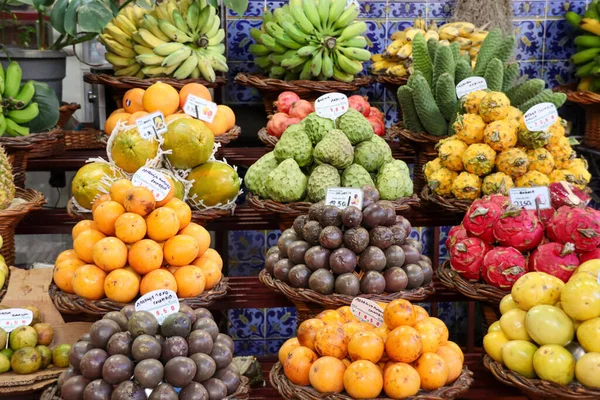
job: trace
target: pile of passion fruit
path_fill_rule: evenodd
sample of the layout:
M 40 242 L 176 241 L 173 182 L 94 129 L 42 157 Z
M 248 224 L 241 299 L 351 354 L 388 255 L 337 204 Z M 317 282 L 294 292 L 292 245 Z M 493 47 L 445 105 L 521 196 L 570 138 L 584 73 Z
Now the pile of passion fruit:
M 90 332 L 83 335 L 77 343 L 73 345 L 69 354 L 69 368 L 59 377 L 58 382 L 61 398 L 65 400 L 78 399 L 112 400 L 171 399 L 191 400 L 204 399 L 222 399 L 236 392 L 241 382 L 240 376 L 231 364 L 234 350 L 234 341 L 228 336 L 220 333 L 211 313 L 203 308 L 193 310 L 181 303 L 179 312 L 171 314 L 160 325 L 152 313 L 145 311 L 135 311 L 134 307 L 128 305 L 119 312 L 111 312 L 91 326 Z
M 433 273 L 431 261 L 427 256 L 421 255 L 422 247 L 421 242 L 409 238 L 412 227 L 408 219 L 397 215 L 392 202 L 379 199 L 379 193 L 374 186 L 364 186 L 362 210 L 352 205 L 342 209 L 332 205 L 327 205 L 322 201 L 312 205 L 307 214 L 296 218 L 291 229 L 284 230 L 276 245 L 268 250 L 266 258 L 266 269 L 269 274 L 295 288 L 307 288 L 324 295 L 335 293 L 345 295 L 396 293 L 400 291 L 416 289 L 431 282 Z

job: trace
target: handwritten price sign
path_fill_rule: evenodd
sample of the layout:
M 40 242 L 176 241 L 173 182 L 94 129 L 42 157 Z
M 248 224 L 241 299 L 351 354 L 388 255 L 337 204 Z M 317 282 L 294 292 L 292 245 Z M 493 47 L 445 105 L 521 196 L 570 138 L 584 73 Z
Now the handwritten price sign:
M 197 119 L 210 123 L 212 123 L 216 115 L 217 111 L 217 104 L 213 102 L 204 99 L 195 95 L 189 94 L 183 109 L 185 113 Z
M 456 85 L 456 94 L 459 99 L 471 92 L 481 90 L 487 90 L 487 85 L 486 81 L 483 77 L 479 77 L 473 76 L 475 77 L 470 77 L 463 80 Z
M 318 116 L 325 118 L 331 119 L 335 121 L 337 118 L 347 112 L 349 107 L 349 104 L 347 96 L 341 93 L 329 93 L 319 97 L 315 102 L 315 111 Z
M 169 290 L 156 290 L 147 293 L 138 299 L 135 304 L 135 311 L 147 311 L 154 315 L 157 319 L 159 324 L 162 324 L 165 318 L 169 315 L 178 312 L 180 308 L 176 292 Z
M 328 188 L 327 190 L 325 202 L 326 205 L 333 205 L 342 210 L 349 206 L 354 206 L 358 208 L 358 209 L 362 209 L 363 197 L 363 193 L 362 189 L 354 188 Z
M 509 194 L 511 203 L 517 206 L 530 210 L 535 210 L 539 209 L 542 210 L 551 208 L 550 199 L 550 195 L 548 187 L 532 187 L 528 188 L 516 188 L 510 189 Z
M 554 104 L 546 102 L 538 104 L 529 109 L 524 115 L 524 121 L 528 130 L 533 131 L 545 131 L 550 128 L 551 125 L 555 123 L 558 118 L 557 110 Z
M 166 198 L 171 189 L 171 184 L 164 174 L 146 167 L 142 167 L 136 172 L 132 178 L 132 182 L 133 186 L 141 186 L 145 187 L 151 191 L 157 201 L 161 201 Z
M 26 326 L 30 324 L 33 319 L 33 315 L 32 311 L 26 309 L 18 308 L 11 308 L 11 309 L 0 310 L 0 328 L 7 332 L 11 332 L 15 329 L 20 326 Z
M 359 297 L 355 297 L 350 306 L 352 314 L 361 321 L 369 323 L 377 327 L 381 326 L 384 322 L 383 315 L 383 309 L 375 302 L 371 300 Z

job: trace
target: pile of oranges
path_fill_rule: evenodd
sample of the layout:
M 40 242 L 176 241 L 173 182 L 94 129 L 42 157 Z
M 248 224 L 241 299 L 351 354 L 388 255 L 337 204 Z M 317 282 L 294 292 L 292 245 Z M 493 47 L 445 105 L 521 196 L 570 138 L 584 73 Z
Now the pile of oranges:
M 278 353 L 286 377 L 294 384 L 304 386 L 310 385 L 320 393 L 340 393 L 344 391 L 350 396 L 357 399 L 377 398 L 383 390 L 389 398 L 400 399 L 416 395 L 420 389 L 430 391 L 452 383 L 462 374 L 464 356 L 458 345 L 448 340 L 448 329 L 440 319 L 429 316 L 425 309 L 402 299 L 391 301 L 384 309 L 384 323 L 378 327 L 358 320 L 347 305 L 336 310 L 327 310 L 299 325 L 296 337 L 285 342 Z
M 125 123 L 129 125 L 135 125 L 137 119 L 157 111 L 161 111 L 165 117 L 166 123 L 181 118 L 192 118 L 192 116 L 185 114 L 182 110 L 190 94 L 194 95 L 208 101 L 212 101 L 212 96 L 209 90 L 203 84 L 191 83 L 184 85 L 179 92 L 169 84 L 157 82 L 145 90 L 140 88 L 134 88 L 127 91 L 122 100 L 122 108 L 116 110 L 106 119 L 104 130 L 106 134 L 110 135 L 118 123 Z M 221 135 L 232 129 L 235 125 L 236 119 L 233 110 L 225 105 L 218 105 L 216 114 L 212 123 L 202 121 L 213 133 L 215 137 Z
M 167 289 L 175 291 L 179 298 L 195 297 L 217 285 L 222 277 L 222 259 L 216 251 L 210 248 L 211 240 L 209 232 L 201 226 L 191 222 L 192 212 L 188 205 L 174 196 L 174 184 L 164 200 L 158 201 L 147 187 L 135 186 L 128 179 L 119 179 L 112 184 L 109 192 L 98 197 L 92 205 L 93 220 L 79 221 L 72 230 L 73 249 L 62 252 L 56 260 L 53 275 L 55 284 L 62 290 L 90 300 L 97 300 L 106 297 L 120 303 L 129 303 L 138 296 L 154 290 Z

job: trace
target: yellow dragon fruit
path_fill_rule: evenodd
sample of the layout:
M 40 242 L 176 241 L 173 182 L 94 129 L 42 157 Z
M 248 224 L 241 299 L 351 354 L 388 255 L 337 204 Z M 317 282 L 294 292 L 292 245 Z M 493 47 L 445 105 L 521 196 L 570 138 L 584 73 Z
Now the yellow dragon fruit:
M 480 197 L 481 189 L 481 179 L 476 175 L 466 172 L 461 172 L 454 180 L 452 187 L 452 192 L 457 199 L 466 200 L 474 200 Z
M 426 163 L 423 167 L 423 172 L 426 180 L 428 181 L 433 173 L 437 171 L 442 168 L 441 162 L 439 157 L 438 157 L 433 160 Z
M 516 182 L 516 186 L 519 187 L 548 186 L 550 184 L 550 180 L 548 176 L 540 172 L 533 170 L 531 170 L 526 173 L 518 178 L 517 178 Z
M 510 148 L 500 153 L 496 159 L 496 166 L 497 170 L 510 176 L 514 179 L 526 173 L 528 168 L 529 161 L 526 152 L 519 148 Z
M 438 153 L 441 165 L 453 171 L 459 172 L 463 170 L 463 166 L 462 157 L 467 148 L 467 144 L 454 136 L 453 136 L 438 143 Z
M 566 162 L 571 159 L 574 158 L 575 154 L 573 151 L 571 146 L 567 137 L 562 136 L 554 143 L 550 143 L 545 147 L 552 154 L 556 164 L 559 165 L 563 165 L 560 163 Z
M 549 139 L 549 143 L 552 144 L 557 144 L 560 138 L 565 136 L 566 128 L 567 124 L 566 120 L 560 118 L 552 124 L 548 130 L 548 133 L 552 134 L 551 135 Z
M 574 175 L 577 182 L 575 184 L 581 187 L 585 187 L 589 183 L 591 179 L 591 175 L 588 169 L 588 164 L 586 160 L 582 158 L 576 158 L 571 161 L 570 165 L 567 170 L 571 172 Z
M 547 150 L 543 148 L 539 148 L 535 149 L 527 150 L 527 154 L 529 162 L 528 171 L 537 171 L 545 175 L 549 175 L 555 167 L 554 159 L 551 153 Z
M 496 152 L 491 147 L 486 144 L 481 143 L 477 143 L 469 146 L 463 155 L 462 160 L 465 170 L 470 173 L 480 176 L 489 174 L 494 168 L 496 156 Z
M 489 92 L 481 101 L 479 109 L 479 113 L 487 124 L 488 123 L 506 118 L 508 115 L 510 104 L 508 97 L 504 93 L 498 92 Z
M 487 127 L 481 116 L 474 114 L 465 114 L 463 115 L 459 115 L 453 126 L 457 137 L 469 145 L 476 143 L 480 143 L 483 141 L 484 133 L 484 129 Z
M 501 119 L 503 120 L 493 121 L 487 125 L 484 131 L 484 142 L 494 150 L 500 152 L 516 145 L 517 141 L 516 127 L 507 119 Z
M 442 168 L 433 173 L 428 181 L 428 185 L 432 191 L 434 193 L 441 196 L 450 196 L 452 192 L 453 183 L 456 178 L 458 174 L 457 173 L 446 168 Z
M 496 194 L 509 195 L 509 189 L 514 188 L 514 183 L 511 177 L 502 172 L 497 172 L 486 176 L 483 180 L 482 191 L 484 195 Z
M 523 114 L 519 109 L 513 106 L 509 106 L 509 110 L 506 119 L 508 119 L 512 122 L 517 124 L 517 126 L 519 125 L 521 118 Z
M 556 182 L 565 181 L 576 185 L 581 188 L 581 187 L 585 186 L 578 183 L 575 175 L 571 171 L 564 169 L 554 169 L 549 176 L 550 182 L 552 183 Z
M 518 143 L 523 146 L 527 147 L 529 149 L 535 149 L 546 146 L 549 142 L 549 138 L 553 135 L 551 133 L 542 131 L 531 131 L 527 128 L 523 116 L 519 122 L 518 135 Z
M 467 113 L 472 114 L 478 114 L 479 112 L 480 104 L 482 100 L 488 93 L 482 90 L 478 91 L 470 92 L 462 98 L 462 106 Z

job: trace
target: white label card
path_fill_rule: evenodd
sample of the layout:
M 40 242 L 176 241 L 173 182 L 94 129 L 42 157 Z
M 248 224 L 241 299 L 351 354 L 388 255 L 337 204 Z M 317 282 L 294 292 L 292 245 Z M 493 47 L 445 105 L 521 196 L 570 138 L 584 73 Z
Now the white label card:
M 18 308 L 12 308 L 10 309 L 0 310 L 0 328 L 7 332 L 11 332 L 15 329 L 20 326 L 26 326 L 30 324 L 33 319 L 33 315 L 32 311 L 26 309 Z
M 162 112 L 158 111 L 145 116 L 139 118 L 136 120 L 136 124 L 141 137 L 147 139 L 156 138 L 166 132 L 167 128 L 164 116 Z
M 355 297 L 351 303 L 350 307 L 353 315 L 362 322 L 366 322 L 371 324 L 377 327 L 381 326 L 384 322 L 383 314 L 384 310 L 375 302 L 371 300 L 359 297 Z
M 138 299 L 135 304 L 135 311 L 147 311 L 154 315 L 158 321 L 158 323 L 162 325 L 163 321 L 169 315 L 178 312 L 180 309 L 179 300 L 176 293 L 171 290 L 157 290 L 146 293 Z
M 363 197 L 363 193 L 362 189 L 356 188 L 328 188 L 327 190 L 325 202 L 326 205 L 333 205 L 342 210 L 349 206 L 354 206 L 361 210 L 362 210 Z
M 341 93 L 330 93 L 323 95 L 316 99 L 314 105 L 315 111 L 319 117 L 331 119 L 335 121 L 336 119 L 348 111 L 349 105 L 347 96 Z
M 542 186 L 544 187 L 515 188 L 510 189 L 509 194 L 511 203 L 517 206 L 530 210 L 535 210 L 539 207 L 540 210 L 549 209 L 551 208 L 550 195 L 548 187 Z
M 204 99 L 195 95 L 189 94 L 182 110 L 187 114 L 197 119 L 210 123 L 212 123 L 216 115 L 217 111 L 217 104 L 213 102 Z
M 487 90 L 487 85 L 486 80 L 482 77 L 474 76 L 465 79 L 460 82 L 456 85 L 456 94 L 459 99 L 471 92 L 481 90 Z
M 598 273 L 597 282 L 600 286 L 600 270 Z
M 558 118 L 557 108 L 551 103 L 547 102 L 538 104 L 530 108 L 524 115 L 524 121 L 528 130 L 533 131 L 546 131 L 551 125 L 555 123 Z
M 162 201 L 167 196 L 171 189 L 171 184 L 165 175 L 158 171 L 145 167 L 141 167 L 134 175 L 131 179 L 133 186 L 142 186 L 148 188 L 153 194 L 156 201 Z

